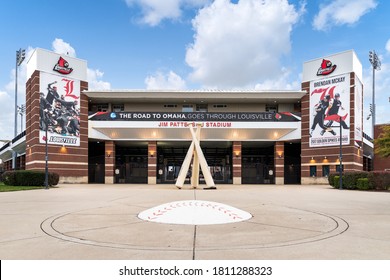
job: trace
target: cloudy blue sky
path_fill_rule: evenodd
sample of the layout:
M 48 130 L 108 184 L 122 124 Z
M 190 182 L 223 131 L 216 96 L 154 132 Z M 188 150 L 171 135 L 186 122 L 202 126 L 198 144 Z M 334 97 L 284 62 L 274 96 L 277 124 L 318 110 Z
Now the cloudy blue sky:
M 15 72 L 15 52 L 20 48 L 25 48 L 28 56 L 34 48 L 38 47 L 72 55 L 88 61 L 88 73 L 90 89 L 263 89 L 300 89 L 302 66 L 303 62 L 353 48 L 363 65 L 365 96 L 365 117 L 371 100 L 372 72 L 367 53 L 374 48 L 382 62 L 382 69 L 376 73 L 377 123 L 390 122 L 389 104 L 390 88 L 390 1 L 380 0 L 235 0 L 74 0 L 61 1 L 41 0 L 0 0 L 0 105 L 0 140 L 13 138 L 13 115 Z M 25 61 L 19 69 L 19 104 L 25 103 L 24 86 L 26 79 Z M 365 122 L 365 131 L 371 135 L 370 122 Z

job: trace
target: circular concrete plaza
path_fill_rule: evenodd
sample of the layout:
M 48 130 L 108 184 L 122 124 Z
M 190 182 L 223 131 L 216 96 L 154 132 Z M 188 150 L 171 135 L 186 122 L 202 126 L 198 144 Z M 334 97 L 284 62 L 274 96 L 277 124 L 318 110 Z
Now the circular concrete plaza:
M 243 186 L 221 185 L 217 190 L 189 189 L 177 189 L 171 185 L 62 185 L 55 189 L 0 193 L 0 259 L 221 259 L 390 259 L 390 193 L 352 191 L 332 189 L 328 186 L 295 186 L 247 185 Z

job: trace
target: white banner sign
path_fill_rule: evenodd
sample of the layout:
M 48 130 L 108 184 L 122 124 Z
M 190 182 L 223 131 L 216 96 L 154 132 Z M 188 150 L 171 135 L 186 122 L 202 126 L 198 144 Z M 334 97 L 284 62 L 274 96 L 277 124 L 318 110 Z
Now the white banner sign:
M 198 124 L 201 125 L 202 129 L 221 129 L 225 128 L 256 129 L 270 129 L 274 130 L 281 129 L 297 129 L 301 127 L 299 122 L 234 122 L 193 122 L 171 121 L 166 122 L 146 121 L 126 121 L 122 122 L 100 121 L 90 121 L 90 127 L 95 129 L 104 128 L 126 129 L 127 128 L 187 128 L 191 123 L 195 128 Z
M 47 138 L 48 144 L 72 146 L 80 146 L 80 81 L 66 77 L 42 72 L 41 71 L 40 76 L 40 143 L 45 143 L 46 137 L 46 128 L 47 130 Z
M 340 145 L 340 124 L 342 127 L 342 144 L 347 146 L 350 142 L 350 133 L 349 129 L 350 123 L 350 74 L 346 74 L 313 81 L 310 84 L 310 133 L 309 146 L 314 147 L 333 146 Z

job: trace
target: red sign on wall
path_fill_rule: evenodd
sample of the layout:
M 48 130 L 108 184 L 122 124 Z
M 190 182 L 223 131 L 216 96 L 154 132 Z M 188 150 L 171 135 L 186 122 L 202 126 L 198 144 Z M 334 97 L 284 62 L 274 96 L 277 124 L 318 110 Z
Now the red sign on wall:
M 64 58 L 60 57 L 56 65 L 54 66 L 53 70 L 61 74 L 67 75 L 71 73 L 73 70 L 73 68 L 70 68 L 69 65 L 68 60 L 67 62 Z
M 320 67 L 317 72 L 317 76 L 325 76 L 330 74 L 333 73 L 337 66 L 338 65 L 333 65 L 331 61 L 329 60 L 323 59 Z

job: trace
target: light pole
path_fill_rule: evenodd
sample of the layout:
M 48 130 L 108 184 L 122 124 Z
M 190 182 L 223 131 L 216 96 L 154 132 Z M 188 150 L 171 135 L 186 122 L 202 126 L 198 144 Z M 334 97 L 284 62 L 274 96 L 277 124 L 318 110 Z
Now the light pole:
M 342 117 L 340 116 L 339 115 L 340 132 L 340 143 L 339 154 L 340 152 L 339 159 L 340 164 L 339 173 L 339 189 L 342 190 L 342 176 L 343 172 L 342 163 L 342 126 L 341 121 L 342 123 Z
M 18 136 L 17 135 L 17 117 L 18 113 L 17 104 L 17 98 L 18 88 L 17 90 L 18 82 L 18 68 L 24 60 L 25 58 L 25 50 L 20 48 L 17 52 L 16 50 L 16 58 L 15 77 L 15 104 L 14 111 L 15 115 L 14 124 L 14 137 Z M 12 167 L 15 171 L 16 168 L 16 164 L 17 154 L 14 150 L 13 152 L 13 156 Z
M 17 102 L 18 84 L 18 68 L 24 60 L 25 58 L 25 50 L 23 49 L 18 49 L 20 50 L 16 51 L 16 59 L 15 78 L 15 109 L 14 107 L 15 113 L 14 134 L 14 137 L 18 136 L 17 135 L 17 119 L 18 109 Z
M 24 115 L 26 111 L 26 107 L 25 104 L 21 104 L 20 106 L 17 106 L 18 112 L 20 114 L 21 120 L 21 132 L 23 132 L 23 115 Z
M 45 183 L 45 189 L 47 190 L 49 189 L 48 178 L 48 123 L 49 123 L 46 117 L 45 122 L 45 180 L 44 185 Z
M 372 125 L 372 138 L 374 139 L 375 120 L 376 116 L 375 96 L 375 70 L 380 70 L 381 64 L 381 62 L 378 57 L 374 49 L 373 51 L 369 51 L 369 60 L 373 68 L 373 72 L 372 91 L 372 105 L 371 109 Z M 372 170 L 374 170 L 374 155 L 375 153 L 373 151 L 372 166 Z

